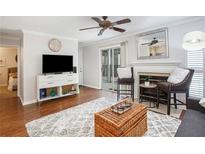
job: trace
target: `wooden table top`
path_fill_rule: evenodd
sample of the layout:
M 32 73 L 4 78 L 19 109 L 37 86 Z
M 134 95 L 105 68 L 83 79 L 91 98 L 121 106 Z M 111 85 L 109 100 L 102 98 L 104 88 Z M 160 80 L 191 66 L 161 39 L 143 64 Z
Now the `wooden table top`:
M 98 116 L 107 122 L 116 127 L 120 127 L 122 126 L 128 121 L 134 117 L 139 114 L 143 114 L 145 110 L 147 110 L 145 105 L 141 104 L 137 103 L 139 102 L 134 102 L 131 109 L 130 109 L 122 114 L 119 114 L 112 111 L 111 108 L 108 108 L 96 113 L 95 112 L 95 116 Z
M 145 88 L 156 88 L 157 86 L 157 84 L 151 83 L 147 86 L 146 87 L 145 83 L 142 83 L 141 85 L 140 83 L 140 87 Z

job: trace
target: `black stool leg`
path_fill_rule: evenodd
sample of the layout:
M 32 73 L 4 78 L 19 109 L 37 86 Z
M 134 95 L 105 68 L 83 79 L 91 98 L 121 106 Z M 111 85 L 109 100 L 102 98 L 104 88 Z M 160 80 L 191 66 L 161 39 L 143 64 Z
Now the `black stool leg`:
M 189 91 L 187 91 L 186 94 L 186 103 L 185 101 L 186 105 L 186 110 L 187 108 L 187 100 L 189 96 Z
M 119 101 L 120 95 L 120 87 L 118 83 L 117 85 L 117 101 Z
M 168 101 L 167 106 L 167 114 L 170 115 L 170 92 L 168 92 L 167 96 L 168 94 L 167 99 L 167 103 Z
M 159 108 L 159 99 L 160 91 L 158 87 L 157 90 L 157 102 L 156 107 Z
M 134 82 L 131 86 L 131 90 L 132 100 L 134 103 Z
M 176 93 L 174 93 L 174 104 L 176 110 L 177 108 L 177 102 L 176 97 Z

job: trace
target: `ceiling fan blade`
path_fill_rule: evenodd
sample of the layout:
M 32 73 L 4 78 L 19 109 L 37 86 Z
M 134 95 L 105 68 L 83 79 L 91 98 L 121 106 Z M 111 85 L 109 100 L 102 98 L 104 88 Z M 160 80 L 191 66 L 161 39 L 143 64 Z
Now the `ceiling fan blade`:
M 123 24 L 131 22 L 132 21 L 128 18 L 124 19 L 123 19 L 112 23 L 112 26 Z
M 141 43 L 143 44 L 139 44 L 142 45 L 149 45 L 151 43 Z
M 90 17 L 99 24 L 103 21 L 97 17 Z
M 106 29 L 101 29 L 99 33 L 98 32 L 98 36 L 102 35 L 105 30 Z
M 125 32 L 127 30 L 115 27 L 110 28 L 112 29 L 119 32 Z
M 101 28 L 99 26 L 97 27 L 91 27 L 80 29 L 80 31 L 92 29 Z

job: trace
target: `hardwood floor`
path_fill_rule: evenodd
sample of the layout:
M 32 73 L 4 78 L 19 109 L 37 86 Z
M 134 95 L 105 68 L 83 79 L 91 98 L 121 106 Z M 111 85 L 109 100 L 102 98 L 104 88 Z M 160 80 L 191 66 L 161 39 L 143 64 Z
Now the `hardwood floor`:
M 17 95 L 17 91 L 12 91 L 8 90 L 8 86 L 0 86 L 0 99 L 4 98 L 8 99 L 6 98 L 16 97 Z
M 36 104 L 34 104 L 23 106 L 22 105 L 20 101 L 17 97 L 9 98 L 0 98 L 0 136 L 28 136 L 27 132 L 26 131 L 25 124 L 28 122 L 39 118 L 50 114 L 55 113 L 68 108 L 74 106 L 87 102 L 94 99 L 106 96 L 107 97 L 115 97 L 116 94 L 114 93 L 101 90 L 97 90 L 92 88 L 85 87 L 81 87 L 80 89 L 80 93 L 79 95 L 71 96 L 54 100 L 43 102 L 40 107 Z

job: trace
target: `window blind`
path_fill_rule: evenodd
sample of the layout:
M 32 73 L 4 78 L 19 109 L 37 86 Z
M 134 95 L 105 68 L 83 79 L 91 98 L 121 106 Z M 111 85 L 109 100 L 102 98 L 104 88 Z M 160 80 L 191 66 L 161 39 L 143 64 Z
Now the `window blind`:
M 187 51 L 187 67 L 190 68 L 194 69 L 195 71 L 190 88 L 190 96 L 199 97 L 201 97 L 200 98 L 204 96 L 204 51 L 202 50 L 198 50 L 200 51 Z

